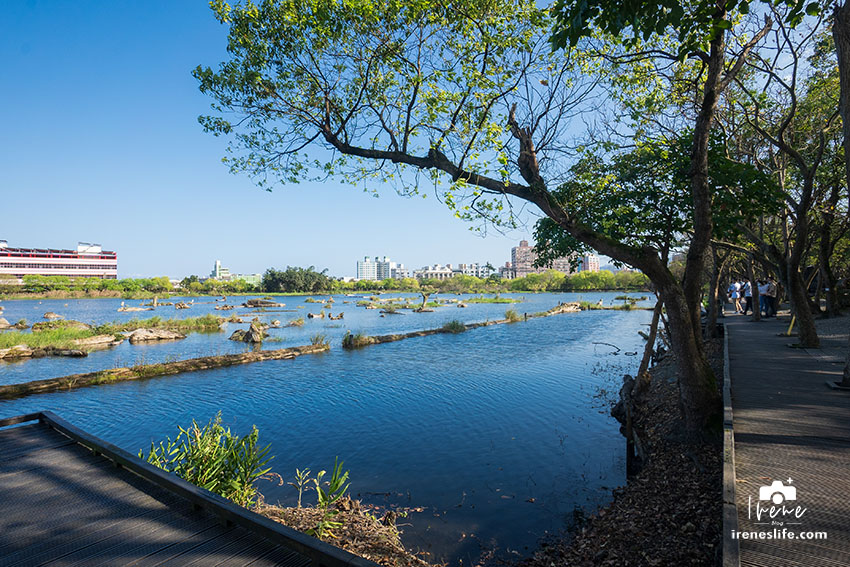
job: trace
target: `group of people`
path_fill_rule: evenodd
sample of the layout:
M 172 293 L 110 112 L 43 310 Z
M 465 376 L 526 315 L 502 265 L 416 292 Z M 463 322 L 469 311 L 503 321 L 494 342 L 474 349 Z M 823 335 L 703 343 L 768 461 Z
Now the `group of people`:
M 728 288 L 728 295 L 729 299 L 734 305 L 737 313 L 743 314 L 754 313 L 753 296 L 753 286 L 749 280 L 743 280 L 739 281 L 733 281 Z M 763 317 L 772 317 L 776 316 L 777 310 L 777 286 L 774 280 L 769 279 L 765 280 L 759 280 L 756 282 L 759 299 L 759 310 Z

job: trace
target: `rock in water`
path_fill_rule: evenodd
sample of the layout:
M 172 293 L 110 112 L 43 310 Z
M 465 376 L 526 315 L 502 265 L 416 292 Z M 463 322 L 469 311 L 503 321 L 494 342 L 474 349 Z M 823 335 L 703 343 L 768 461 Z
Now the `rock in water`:
M 10 348 L 4 349 L 0 349 L 0 359 L 11 359 L 31 357 L 33 356 L 33 350 L 26 345 L 22 344 L 20 345 L 16 345 Z
M 256 323 L 252 322 L 248 330 L 236 330 L 231 336 L 229 340 L 251 343 L 262 343 L 264 338 L 268 336 L 263 330 L 263 326 Z
M 59 319 L 63 318 L 62 316 L 57 314 L 53 312 L 48 312 L 44 314 L 43 318 L 48 320 L 55 319 Z
M 0 317 L 0 330 L 4 330 L 7 329 L 12 328 L 12 325 L 4 318 Z
M 285 304 L 263 299 L 251 299 L 244 302 L 241 306 L 250 308 L 263 307 L 280 307 L 285 306 Z
M 169 340 L 177 340 L 186 338 L 186 335 L 173 331 L 165 329 L 139 329 L 129 334 L 129 340 L 131 344 L 142 342 Z

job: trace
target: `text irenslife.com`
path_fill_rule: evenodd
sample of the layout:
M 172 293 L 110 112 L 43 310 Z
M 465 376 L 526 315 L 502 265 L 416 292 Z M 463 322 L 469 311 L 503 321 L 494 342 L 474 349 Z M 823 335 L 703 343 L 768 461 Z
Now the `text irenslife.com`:
M 827 540 L 827 532 L 798 532 L 790 531 L 786 528 L 774 528 L 773 530 L 765 531 L 739 531 L 731 530 L 732 539 L 751 540 L 792 540 L 796 539 L 803 540 Z

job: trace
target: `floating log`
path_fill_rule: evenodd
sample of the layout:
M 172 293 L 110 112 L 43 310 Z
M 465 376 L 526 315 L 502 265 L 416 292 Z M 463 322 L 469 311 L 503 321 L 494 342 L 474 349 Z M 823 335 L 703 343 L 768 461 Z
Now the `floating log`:
M 301 355 L 324 352 L 330 349 L 329 344 L 322 344 L 272 350 L 261 350 L 244 353 L 203 357 L 180 361 L 146 365 L 138 365 L 131 368 L 119 368 L 9 385 L 0 385 L 0 399 L 12 399 L 35 394 L 102 384 L 149 378 L 224 367 L 269 360 L 291 359 Z
M 346 349 L 354 349 L 376 344 L 388 343 L 411 338 L 439 334 L 457 334 L 457 329 L 441 327 L 441 328 L 423 330 L 402 334 L 383 335 L 381 336 L 353 335 L 349 332 L 343 339 L 342 346 Z M 580 303 L 562 303 L 542 313 L 531 315 L 526 314 L 525 320 L 562 314 L 580 312 Z M 492 325 L 517 322 L 516 320 L 502 319 L 493 321 L 465 324 L 465 330 L 469 330 Z M 421 308 L 413 312 L 422 312 Z M 382 313 L 390 313 L 383 310 Z

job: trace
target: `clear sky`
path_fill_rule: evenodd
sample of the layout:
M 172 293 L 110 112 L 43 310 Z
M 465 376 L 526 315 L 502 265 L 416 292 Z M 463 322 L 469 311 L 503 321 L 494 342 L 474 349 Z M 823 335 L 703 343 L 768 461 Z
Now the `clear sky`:
M 215 66 L 225 58 L 226 29 L 214 19 L 206 1 L 12 0 L 3 3 L 5 27 L 0 37 L 0 105 L 4 114 L 0 130 L 0 237 L 14 247 L 71 248 L 79 241 L 94 242 L 119 253 L 119 277 L 208 275 L 216 258 L 236 273 L 255 273 L 273 267 L 314 265 L 337 276 L 354 275 L 356 259 L 384 254 L 412 269 L 431 263 L 490 262 L 497 266 L 510 259 L 510 248 L 530 236 L 530 227 L 503 235 L 492 232 L 484 238 L 469 231 L 470 225 L 454 218 L 434 197 L 405 199 L 388 190 L 379 198 L 342 184 L 279 186 L 271 193 L 255 187 L 247 177 L 231 175 L 221 161 L 227 141 L 204 133 L 196 118 L 208 111 L 210 100 L 199 92 L 190 71 L 199 64 Z

